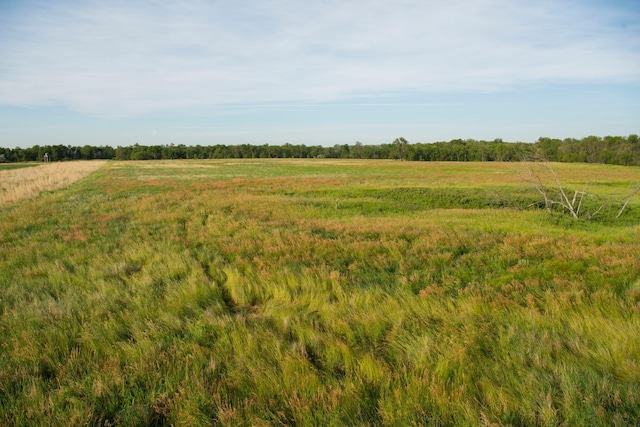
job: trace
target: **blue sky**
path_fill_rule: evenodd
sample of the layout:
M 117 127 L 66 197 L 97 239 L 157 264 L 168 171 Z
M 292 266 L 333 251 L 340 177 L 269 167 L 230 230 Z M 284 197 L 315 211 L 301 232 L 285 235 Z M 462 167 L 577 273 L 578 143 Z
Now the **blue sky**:
M 0 146 L 9 147 L 51 144 L 77 145 L 186 144 L 297 144 L 318 145 L 387 143 L 401 135 L 411 142 L 429 142 L 465 138 L 534 142 L 539 136 L 570 137 L 640 134 L 640 1 L 502 0 L 328 0 L 144 1 L 0 0 Z

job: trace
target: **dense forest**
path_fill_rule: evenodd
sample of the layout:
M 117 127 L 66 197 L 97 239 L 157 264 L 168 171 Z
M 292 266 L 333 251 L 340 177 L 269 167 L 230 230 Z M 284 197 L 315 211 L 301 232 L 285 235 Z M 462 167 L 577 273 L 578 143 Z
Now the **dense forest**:
M 640 165 L 640 141 L 638 135 L 633 134 L 626 137 L 616 136 L 556 139 L 544 137 L 538 139 L 535 143 L 505 142 L 500 139 L 490 141 L 466 140 L 458 139 L 447 142 L 423 143 L 410 143 L 403 138 L 398 138 L 390 144 L 366 145 L 359 142 L 329 147 L 285 144 L 281 145 L 252 145 L 246 144 L 234 145 L 188 146 L 181 144 L 146 146 L 137 144 L 125 147 L 95 146 L 88 145 L 80 146 L 49 145 L 26 148 L 0 148 L 0 161 L 15 162 L 38 161 L 48 152 L 51 161 L 105 159 L 131 160 L 176 159 L 264 158 L 340 158 L 363 159 L 390 159 L 424 161 L 518 161 L 523 159 L 542 158 L 551 161 L 596 163 L 626 165 Z

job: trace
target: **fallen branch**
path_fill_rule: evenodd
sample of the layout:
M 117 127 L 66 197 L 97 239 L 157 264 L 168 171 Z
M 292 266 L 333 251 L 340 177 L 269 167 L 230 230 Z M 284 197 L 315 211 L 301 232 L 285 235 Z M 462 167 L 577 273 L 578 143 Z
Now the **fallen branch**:
M 638 184 L 632 192 L 624 199 L 624 203 L 622 207 L 616 217 L 617 219 L 621 216 L 623 212 L 626 208 L 628 204 L 635 195 L 639 192 L 640 192 L 640 184 Z

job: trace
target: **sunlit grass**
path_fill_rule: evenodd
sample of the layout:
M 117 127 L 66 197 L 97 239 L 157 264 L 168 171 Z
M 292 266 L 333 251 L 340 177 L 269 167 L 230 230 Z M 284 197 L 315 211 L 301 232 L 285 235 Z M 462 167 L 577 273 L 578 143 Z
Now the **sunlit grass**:
M 60 162 L 43 164 L 35 167 L 25 164 L 24 167 L 8 168 L 4 168 L 0 167 L 0 203 L 4 204 L 27 198 L 37 196 L 42 191 L 51 191 L 63 188 L 93 172 L 105 164 L 105 161 L 76 161 L 74 162 Z
M 625 220 L 580 221 L 520 205 L 535 196 L 518 177 L 517 164 L 466 164 L 347 161 L 222 161 L 112 162 L 69 188 L 2 207 L 0 268 L 0 424 L 15 425 L 172 425 L 635 425 L 640 419 L 640 280 L 638 200 L 630 204 Z M 640 169 L 558 164 L 557 173 L 581 186 L 586 180 L 606 187 L 640 180 Z

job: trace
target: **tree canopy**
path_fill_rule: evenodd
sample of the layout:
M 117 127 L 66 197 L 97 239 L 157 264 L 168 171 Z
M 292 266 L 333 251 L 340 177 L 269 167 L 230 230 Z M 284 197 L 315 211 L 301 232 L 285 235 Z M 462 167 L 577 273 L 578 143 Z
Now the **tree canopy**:
M 561 140 L 541 136 L 535 143 L 508 142 L 498 139 L 492 141 L 461 139 L 431 143 L 410 143 L 403 137 L 396 138 L 391 144 L 365 145 L 358 141 L 352 145 L 345 144 L 328 147 L 286 143 L 282 145 L 253 145 L 249 144 L 229 145 L 189 146 L 182 144 L 157 145 L 149 146 L 137 144 L 130 146 L 70 146 L 59 145 L 35 146 L 28 148 L 0 148 L 0 155 L 10 162 L 41 161 L 45 153 L 49 153 L 51 161 L 106 159 L 131 160 L 188 159 L 250 158 L 339 158 L 362 159 L 388 159 L 422 161 L 517 161 L 534 157 L 539 157 L 550 161 L 598 163 L 625 165 L 640 165 L 640 141 L 637 134 L 626 136 L 590 136 L 580 139 L 568 138 Z

